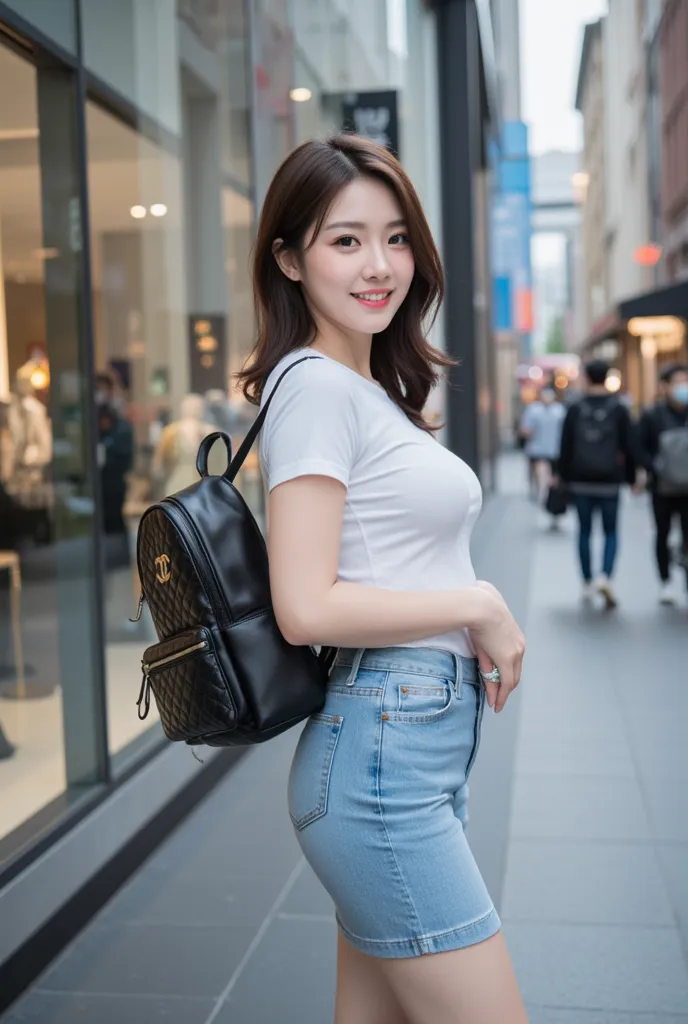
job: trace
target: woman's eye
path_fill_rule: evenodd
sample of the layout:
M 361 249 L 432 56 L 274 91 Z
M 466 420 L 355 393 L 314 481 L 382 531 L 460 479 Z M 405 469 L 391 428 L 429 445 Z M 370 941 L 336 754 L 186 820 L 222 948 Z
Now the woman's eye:
M 390 238 L 389 243 L 395 245 L 404 244 L 408 244 L 409 240 L 407 235 L 403 233 L 397 233 Z
M 356 239 L 352 236 L 343 236 L 337 240 L 336 244 L 343 248 L 352 248 L 356 243 Z

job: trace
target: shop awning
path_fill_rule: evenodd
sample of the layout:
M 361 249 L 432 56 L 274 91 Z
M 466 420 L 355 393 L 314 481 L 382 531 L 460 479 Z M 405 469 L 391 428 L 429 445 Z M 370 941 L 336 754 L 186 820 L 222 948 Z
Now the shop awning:
M 688 320 L 688 281 L 683 281 L 678 283 L 633 297 L 620 303 L 618 307 L 619 315 L 623 320 L 628 320 L 638 317 L 676 316 Z

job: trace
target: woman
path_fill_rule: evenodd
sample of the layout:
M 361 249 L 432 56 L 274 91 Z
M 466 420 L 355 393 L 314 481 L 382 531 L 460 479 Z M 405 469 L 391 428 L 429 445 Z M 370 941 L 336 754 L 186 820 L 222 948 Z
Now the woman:
M 493 905 L 465 840 L 467 779 L 476 755 L 484 700 L 500 712 L 520 677 L 525 640 L 498 591 L 475 580 L 468 541 L 482 501 L 478 480 L 467 466 L 435 440 L 422 413 L 445 357 L 426 342 L 421 325 L 442 299 L 441 263 L 414 188 L 393 156 L 367 139 L 348 135 L 303 144 L 280 166 L 267 194 L 256 243 L 254 277 L 260 336 L 250 364 L 241 374 L 245 393 L 253 402 L 266 398 L 281 372 L 290 362 L 310 356 L 283 378 L 261 435 L 260 458 L 268 496 L 268 544 L 273 602 L 280 629 L 290 643 L 338 647 L 323 711 L 309 720 L 300 738 L 289 778 L 289 809 L 303 853 L 336 903 L 339 928 L 336 1024 L 521 1024 L 526 1018 Z M 477 659 L 488 680 L 481 686 Z

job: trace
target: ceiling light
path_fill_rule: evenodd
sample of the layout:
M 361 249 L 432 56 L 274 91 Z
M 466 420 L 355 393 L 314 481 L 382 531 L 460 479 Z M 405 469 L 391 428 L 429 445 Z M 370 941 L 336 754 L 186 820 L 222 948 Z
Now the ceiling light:
M 308 102 L 312 97 L 312 91 L 306 87 L 295 87 L 290 92 L 290 98 L 295 102 Z
M 162 203 L 154 203 L 150 208 L 150 213 L 155 217 L 161 217 L 166 215 L 168 209 L 166 205 Z
M 147 212 L 145 207 L 141 205 L 135 205 L 131 207 L 130 212 L 131 216 L 135 219 L 141 219 L 145 217 Z

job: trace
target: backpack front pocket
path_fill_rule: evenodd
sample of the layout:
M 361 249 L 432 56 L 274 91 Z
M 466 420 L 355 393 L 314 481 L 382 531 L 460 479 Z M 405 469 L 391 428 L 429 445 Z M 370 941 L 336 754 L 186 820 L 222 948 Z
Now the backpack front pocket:
M 150 647 L 145 651 L 142 662 L 143 678 L 138 702 L 139 718 L 145 719 L 149 710 L 151 689 L 154 694 L 164 732 L 170 740 L 190 740 L 207 733 L 232 730 L 236 724 L 236 712 L 231 695 L 216 655 L 210 631 L 204 627 L 194 627 Z
M 300 737 L 290 771 L 288 786 L 288 803 L 291 820 L 296 829 L 301 830 L 326 813 L 333 759 L 343 720 L 342 716 L 317 713 L 309 718 Z

